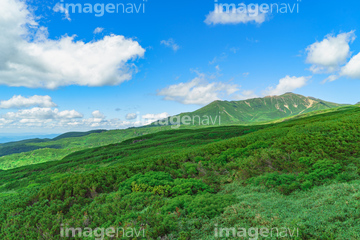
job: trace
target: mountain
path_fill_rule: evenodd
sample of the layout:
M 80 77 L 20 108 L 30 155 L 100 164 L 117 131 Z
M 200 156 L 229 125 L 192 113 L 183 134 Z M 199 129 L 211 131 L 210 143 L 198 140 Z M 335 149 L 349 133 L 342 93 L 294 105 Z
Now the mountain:
M 102 133 L 108 131 L 106 130 L 91 130 L 93 131 L 83 132 L 71 132 L 65 133 L 56 137 L 52 139 L 52 141 L 56 141 L 61 139 L 68 138 L 81 137 L 89 135 L 95 133 Z
M 4 134 L 0 134 L 0 145 L 5 143 L 14 142 L 31 139 L 51 139 L 56 137 L 60 134 L 56 134 L 38 135 L 24 135 L 8 134 L 2 135 Z
M 66 138 L 75 138 L 82 137 L 95 133 L 99 133 L 106 132 L 106 130 L 92 130 L 94 131 L 82 132 L 71 132 L 65 133 L 61 135 L 56 135 L 53 139 L 47 138 L 32 138 L 24 140 L 9 142 L 4 143 L 0 144 L 0 157 L 3 156 L 19 153 L 32 151 L 44 148 L 49 148 L 58 149 L 62 147 L 58 144 L 48 144 L 44 146 L 38 146 L 37 144 L 48 142 L 53 142 Z
M 97 147 L 121 142 L 127 139 L 169 129 L 171 127 L 153 127 L 151 128 L 139 128 L 116 130 L 107 131 L 103 130 L 97 130 L 86 132 L 69 132 L 52 139 L 31 139 L 15 142 L 0 144 L 0 169 L 12 169 L 12 168 L 50 161 L 55 161 L 59 160 L 73 152 L 95 147 Z
M 186 116 L 190 117 L 190 124 L 189 128 L 197 128 L 201 126 L 212 126 L 236 124 L 246 125 L 274 121 L 274 120 L 295 118 L 308 116 L 309 114 L 314 115 L 328 111 L 344 105 L 324 101 L 319 99 L 299 95 L 291 93 L 287 93 L 280 96 L 274 96 L 262 98 L 251 99 L 243 101 L 216 101 L 198 110 L 191 113 L 183 113 L 177 116 L 183 117 Z M 0 169 L 10 169 L 16 167 L 43 162 L 59 160 L 72 152 L 98 146 L 103 146 L 109 144 L 117 143 L 130 138 L 160 131 L 169 130 L 171 126 L 157 127 L 159 121 L 149 126 L 113 131 L 98 130 L 87 132 L 72 132 L 61 135 L 53 139 L 32 139 L 4 144 L 0 144 Z M 171 116 L 166 123 L 161 125 L 178 125 L 175 127 L 180 127 L 179 123 L 175 121 L 171 121 Z M 188 128 L 183 125 L 182 128 Z M 324 110 L 320 112 L 316 110 Z
M 199 115 L 202 122 L 205 118 L 202 116 L 209 116 L 212 121 L 217 125 L 222 124 L 220 125 L 229 124 L 245 124 L 267 122 L 289 117 L 320 110 L 322 110 L 346 106 L 346 104 L 338 104 L 311 97 L 307 97 L 292 93 L 287 93 L 280 96 L 269 96 L 262 98 L 258 98 L 240 101 L 215 101 L 204 107 L 193 112 L 180 114 L 180 117 L 187 115 L 197 124 L 199 123 L 198 118 L 194 117 Z

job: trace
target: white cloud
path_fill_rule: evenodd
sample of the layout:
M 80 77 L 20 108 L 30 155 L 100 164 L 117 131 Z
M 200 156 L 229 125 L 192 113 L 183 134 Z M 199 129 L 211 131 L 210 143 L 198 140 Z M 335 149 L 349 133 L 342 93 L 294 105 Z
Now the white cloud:
M 360 79 L 360 53 L 356 55 L 341 69 L 340 74 L 342 76 L 346 76 L 355 79 Z
M 103 32 L 104 28 L 98 27 L 94 30 L 93 34 L 94 32 L 94 34 L 98 34 L 102 32 Z
M 128 113 L 126 116 L 126 120 L 132 120 L 137 118 L 137 114 L 135 113 Z
M 354 31 L 352 31 L 347 33 L 343 33 L 336 36 L 330 34 L 325 37 L 321 42 L 316 42 L 306 48 L 307 56 L 306 62 L 312 64 L 313 64 L 310 69 L 313 73 L 333 72 L 338 70 L 340 65 L 344 64 L 350 56 L 350 48 L 349 44 L 355 40 L 356 36 Z
M 165 113 L 155 114 L 148 114 L 141 116 L 143 117 L 141 118 L 145 120 L 145 125 L 149 124 L 153 122 L 167 118 L 170 116 L 167 112 L 163 112 Z
M 105 115 L 98 110 L 94 111 L 92 113 L 93 118 L 104 119 L 105 119 Z
M 216 9 L 208 14 L 204 22 L 209 25 L 226 24 L 231 24 L 250 23 L 254 23 L 261 24 L 266 21 L 266 17 L 267 17 L 265 13 L 255 12 L 249 12 L 247 8 L 240 11 L 237 9 L 230 10 L 228 11 L 223 8 L 217 7 L 216 8 Z
M 258 98 L 259 96 L 252 90 L 245 90 L 240 93 L 242 94 L 236 94 L 234 97 L 234 99 L 239 100 L 245 100 L 249 99 Z
M 14 122 L 13 120 L 2 118 L 0 118 L 0 128 L 2 128 Z
M 64 19 L 69 20 L 67 21 L 71 21 L 70 15 L 68 9 L 64 8 L 62 4 L 58 3 L 54 6 L 53 11 L 55 12 L 59 12 L 64 14 Z
M 0 109 L 21 108 L 23 108 L 34 107 L 34 106 L 47 108 L 56 107 L 57 105 L 53 102 L 51 97 L 49 96 L 41 96 L 35 95 L 27 98 L 20 95 L 16 95 L 11 98 L 12 99 L 6 100 L 4 100 L 0 101 Z
M 9 112 L 3 115 L 3 118 L 7 119 L 18 120 L 22 122 L 29 121 L 29 119 L 43 121 L 44 120 L 62 120 L 67 119 L 82 118 L 83 116 L 82 114 L 74 110 L 70 110 L 60 111 L 58 109 L 44 108 L 35 107 L 35 108 L 30 109 L 26 109 L 20 110 L 16 112 Z
M 117 85 L 132 78 L 133 69 L 136 69 L 134 65 L 128 64 L 128 62 L 144 55 L 145 51 L 137 42 L 131 39 L 127 39 L 123 36 L 115 35 L 105 36 L 103 39 L 86 43 L 82 41 L 76 41 L 74 36 L 63 36 L 56 40 L 49 39 L 47 29 L 38 25 L 36 18 L 29 10 L 25 2 L 17 0 L 3 0 L 1 4 L 0 13 L 0 29 L 1 33 L 0 38 L 0 85 L 17 86 L 36 88 L 42 87 L 51 89 L 63 86 L 73 85 L 90 86 Z
M 189 82 L 185 83 L 181 83 L 169 86 L 159 91 L 157 95 L 164 96 L 164 100 L 176 101 L 185 104 L 192 104 L 205 105 L 211 102 L 216 100 L 220 100 L 220 96 L 227 96 L 231 95 L 239 90 L 239 86 L 235 84 L 231 84 L 219 82 L 208 83 L 204 74 L 198 74 L 198 76 Z
M 48 128 L 52 131 L 68 131 L 81 130 L 85 131 L 91 129 L 119 129 L 131 127 L 137 127 L 147 125 L 153 122 L 169 117 L 170 115 L 166 112 L 158 114 L 148 114 L 142 115 L 141 119 L 135 121 L 123 120 L 116 118 L 110 119 L 106 119 L 106 116 L 98 110 L 92 112 L 92 116 L 89 118 L 84 118 L 82 114 L 74 110 L 68 110 L 60 111 L 57 109 L 34 107 L 36 108 L 19 110 L 15 112 L 10 112 L 0 115 L 0 127 L 1 131 L 7 130 L 12 132 L 16 129 L 15 131 L 49 131 Z
M 331 82 L 332 82 L 338 79 L 340 76 L 336 75 L 330 75 L 330 76 L 326 78 L 326 79 L 322 81 L 322 83 Z
M 167 40 L 163 40 L 162 39 L 161 44 L 166 46 L 172 48 L 175 53 L 180 47 L 179 45 L 175 43 L 175 41 L 171 38 Z
M 287 92 L 291 92 L 306 85 L 308 80 L 312 77 L 293 77 L 287 76 L 284 78 L 279 80 L 279 84 L 274 88 L 273 87 L 269 87 L 265 92 L 264 90 L 264 95 L 271 95 L 271 96 L 275 95 L 279 95 L 283 94 Z

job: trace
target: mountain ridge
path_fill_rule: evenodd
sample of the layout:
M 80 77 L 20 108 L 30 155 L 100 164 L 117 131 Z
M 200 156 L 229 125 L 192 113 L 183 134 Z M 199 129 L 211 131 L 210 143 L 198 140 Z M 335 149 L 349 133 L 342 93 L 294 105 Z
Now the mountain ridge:
M 232 124 L 247 124 L 267 122 L 278 120 L 282 118 L 290 117 L 319 110 L 335 108 L 349 105 L 351 104 L 342 104 L 334 103 L 311 97 L 307 97 L 289 92 L 278 96 L 267 96 L 262 98 L 258 98 L 236 101 L 225 101 L 217 100 L 193 112 L 188 112 L 175 115 L 182 117 L 186 115 L 194 118 L 194 116 L 210 116 L 213 120 L 219 115 L 219 125 Z M 196 121 L 197 124 L 201 125 L 201 121 Z M 154 123 L 158 125 L 160 121 Z

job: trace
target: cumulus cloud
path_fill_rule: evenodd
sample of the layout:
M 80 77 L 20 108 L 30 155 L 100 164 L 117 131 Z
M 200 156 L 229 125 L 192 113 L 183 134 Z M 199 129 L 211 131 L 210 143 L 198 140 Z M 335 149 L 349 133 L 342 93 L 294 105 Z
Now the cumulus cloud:
M 137 114 L 135 113 L 128 113 L 126 116 L 126 120 L 132 120 L 137 118 Z
M 164 100 L 175 101 L 185 104 L 192 104 L 205 105 L 211 102 L 216 100 L 220 100 L 220 96 L 228 96 L 238 91 L 239 90 L 239 86 L 235 84 L 230 84 L 221 82 L 217 82 L 209 83 L 206 79 L 204 74 L 199 73 L 197 77 L 190 81 L 185 83 L 181 83 L 169 86 L 161 90 L 156 94 L 159 96 L 163 96 Z
M 169 117 L 170 115 L 166 112 L 158 114 L 146 114 L 141 116 L 138 120 L 134 121 L 128 117 L 125 121 L 117 118 L 107 119 L 105 115 L 98 110 L 93 111 L 90 118 L 84 118 L 83 114 L 75 110 L 67 110 L 61 111 L 56 108 L 45 108 L 35 107 L 30 109 L 22 109 L 15 112 L 10 112 L 0 115 L 0 129 L 16 129 L 16 131 L 40 131 L 46 129 L 50 129 L 53 131 L 71 131 L 75 130 L 104 129 L 121 129 L 131 127 L 137 127 L 147 125 L 159 120 Z M 137 116 L 137 114 L 133 113 Z
M 26 121 L 30 119 L 43 120 L 55 120 L 53 119 L 62 120 L 67 119 L 82 118 L 83 116 L 82 114 L 74 110 L 70 110 L 60 111 L 58 109 L 44 108 L 34 107 L 36 108 L 28 109 L 23 109 L 16 112 L 9 112 L 3 115 L 3 118 L 7 119 L 18 120 L 22 121 L 22 122 Z
M 341 70 L 340 75 L 342 76 L 346 76 L 355 79 L 360 79 L 360 53 L 351 58 L 351 59 Z
M 18 109 L 22 108 L 35 107 L 33 106 L 48 108 L 56 107 L 57 105 L 53 102 L 51 97 L 49 96 L 41 96 L 35 95 L 27 98 L 20 95 L 16 95 L 11 98 L 12 99 L 6 100 L 4 100 L 0 101 L 0 109 L 3 109 L 18 108 Z
M 330 34 L 325 37 L 321 42 L 316 42 L 306 48 L 307 56 L 306 62 L 312 64 L 310 70 L 314 73 L 319 73 L 326 72 L 330 73 L 338 70 L 340 65 L 344 64 L 351 55 L 350 48 L 349 44 L 355 40 L 356 36 L 354 31 L 350 31 L 352 32 L 338 34 L 337 36 Z
M 21 86 L 33 88 L 46 88 L 53 89 L 58 87 L 71 85 L 92 86 L 117 85 L 132 78 L 132 75 L 136 67 L 128 62 L 143 56 L 145 51 L 136 41 L 117 35 L 106 36 L 101 40 L 89 42 L 76 41 L 74 36 L 63 36 L 55 40 L 49 39 L 47 29 L 40 26 L 36 21 L 36 16 L 28 10 L 28 6 L 23 1 L 17 0 L 3 0 L 1 4 L 0 13 L 0 29 L 1 33 L 0 38 L 0 85 L 17 86 Z
M 175 43 L 174 39 L 171 38 L 167 40 L 163 40 L 162 39 L 161 44 L 166 46 L 172 48 L 175 53 L 180 47 L 179 45 Z
M 92 113 L 93 118 L 104 119 L 105 119 L 105 115 L 98 110 L 94 111 Z
M 266 13 L 257 12 L 249 11 L 249 8 L 245 7 L 236 9 L 237 8 L 228 9 L 224 9 L 227 7 L 220 7 L 220 5 L 216 7 L 216 9 L 208 14 L 204 22 L 208 25 L 227 24 L 253 23 L 261 24 L 266 21 Z
M 291 92 L 306 85 L 308 81 L 311 77 L 303 77 L 305 76 L 299 77 L 293 77 L 287 76 L 284 78 L 279 80 L 279 81 L 278 85 L 274 88 L 275 87 L 270 87 L 266 90 L 264 91 L 264 95 L 271 95 L 271 96 L 275 95 L 279 95 L 283 94 L 287 92 Z
M 75 110 L 66 110 L 60 111 L 52 100 L 50 96 L 40 96 L 36 95 L 27 98 L 22 96 L 15 96 L 8 100 L 0 101 L 0 109 L 20 108 L 16 111 L 9 111 L 0 115 L 0 129 L 16 129 L 16 131 L 37 131 L 47 129 L 66 131 L 66 130 L 73 131 L 74 129 L 81 130 L 94 129 L 98 128 L 107 129 L 118 129 L 122 128 L 143 126 L 170 116 L 166 112 L 158 114 L 148 114 L 142 115 L 142 117 L 135 121 L 131 121 L 138 117 L 138 113 L 130 113 L 126 115 L 126 120 L 122 120 L 117 118 L 109 119 L 100 111 L 96 110 L 91 113 L 91 117 L 85 119 L 83 114 Z

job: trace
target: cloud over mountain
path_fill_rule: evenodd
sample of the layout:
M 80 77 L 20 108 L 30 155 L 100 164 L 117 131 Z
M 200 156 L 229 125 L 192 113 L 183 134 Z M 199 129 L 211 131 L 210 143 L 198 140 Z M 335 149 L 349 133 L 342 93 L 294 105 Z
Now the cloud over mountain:
M 171 85 L 161 90 L 156 94 L 159 96 L 163 96 L 165 100 L 176 101 L 185 104 L 192 104 L 205 105 L 213 101 L 221 99 L 220 96 L 228 96 L 238 91 L 239 85 L 220 82 L 208 82 L 204 74 L 199 73 L 197 77 L 188 82 Z

